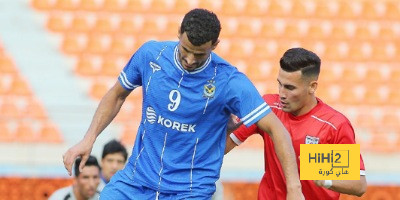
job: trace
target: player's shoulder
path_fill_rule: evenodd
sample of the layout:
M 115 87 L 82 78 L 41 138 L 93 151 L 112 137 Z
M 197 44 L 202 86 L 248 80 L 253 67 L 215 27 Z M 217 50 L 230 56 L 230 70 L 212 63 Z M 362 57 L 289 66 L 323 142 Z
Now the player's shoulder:
M 139 49 L 140 50 L 144 50 L 148 52 L 155 52 L 159 53 L 161 50 L 166 49 L 170 49 L 174 48 L 177 44 L 177 42 L 175 41 L 162 41 L 150 40 L 144 43 L 143 43 Z
M 322 120 L 327 121 L 331 123 L 337 127 L 344 124 L 350 124 L 350 122 L 349 120 L 344 114 L 332 107 L 327 104 L 326 104 L 319 99 L 318 98 L 320 104 L 322 104 L 321 107 L 314 115 Z
M 263 98 L 266 103 L 273 107 L 278 107 L 279 105 L 280 100 L 279 99 L 279 95 L 277 94 L 266 94 L 262 96 L 264 97 Z

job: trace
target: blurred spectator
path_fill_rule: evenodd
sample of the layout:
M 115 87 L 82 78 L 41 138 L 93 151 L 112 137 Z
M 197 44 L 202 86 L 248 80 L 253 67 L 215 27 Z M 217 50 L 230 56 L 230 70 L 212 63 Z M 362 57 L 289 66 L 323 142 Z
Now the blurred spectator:
M 111 140 L 110 142 L 106 143 L 103 149 L 101 163 L 102 170 L 101 171 L 101 181 L 98 190 L 101 191 L 104 187 L 110 180 L 113 175 L 124 167 L 128 156 L 126 148 L 118 141 L 116 140 Z
M 50 196 L 49 200 L 95 200 L 99 199 L 99 193 L 96 188 L 99 186 L 100 180 L 100 167 L 97 160 L 94 156 L 90 155 L 82 170 L 83 171 L 79 171 L 79 166 L 82 158 L 76 158 L 74 168 L 74 173 L 75 177 L 72 185 L 60 189 L 56 191 Z

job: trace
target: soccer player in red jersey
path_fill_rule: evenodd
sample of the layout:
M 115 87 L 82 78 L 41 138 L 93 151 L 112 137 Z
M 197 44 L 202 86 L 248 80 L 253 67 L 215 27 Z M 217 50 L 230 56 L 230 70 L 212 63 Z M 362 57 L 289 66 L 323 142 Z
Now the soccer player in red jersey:
M 300 144 L 355 144 L 355 136 L 353 128 L 348 119 L 342 114 L 326 104 L 314 95 L 317 88 L 321 62 L 319 57 L 314 53 L 302 48 L 293 48 L 286 51 L 280 61 L 280 69 L 277 81 L 279 85 L 279 94 L 264 95 L 263 98 L 269 104 L 273 111 L 283 123 L 290 134 L 297 159 L 297 166 L 299 166 Z M 255 124 L 249 127 L 242 125 L 227 138 L 226 153 L 236 146 L 240 144 L 253 134 L 260 134 L 264 140 L 264 146 L 265 172 L 259 187 L 258 200 L 277 200 L 286 199 L 286 189 L 285 178 L 279 161 L 274 150 L 274 145 L 268 133 L 264 132 Z M 320 199 L 328 200 L 339 199 L 340 193 L 361 196 L 365 193 L 366 187 L 365 168 L 360 154 L 360 180 L 301 180 L 303 194 L 307 200 Z

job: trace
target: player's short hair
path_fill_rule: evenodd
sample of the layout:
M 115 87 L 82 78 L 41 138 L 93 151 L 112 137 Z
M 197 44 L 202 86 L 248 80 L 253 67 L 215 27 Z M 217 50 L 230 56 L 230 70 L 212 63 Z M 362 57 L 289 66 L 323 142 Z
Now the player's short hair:
M 110 141 L 104 145 L 104 146 L 102 154 L 102 159 L 104 159 L 108 154 L 121 153 L 123 156 L 125 161 L 127 160 L 127 156 L 128 156 L 126 148 L 120 142 L 116 140 L 112 140 Z
M 86 160 L 85 166 L 95 166 L 99 168 L 99 172 L 101 169 L 101 168 L 95 156 L 90 155 L 87 161 Z M 75 160 L 74 169 L 74 173 L 75 177 L 78 177 L 80 173 L 79 168 L 80 163 L 81 161 L 81 157 L 80 157 Z
M 214 44 L 218 39 L 220 33 L 221 27 L 220 21 L 214 13 L 210 11 L 205 9 L 201 9 L 197 8 L 190 11 L 185 15 L 182 21 L 180 28 L 180 34 L 186 33 L 189 40 L 193 45 L 198 46 L 206 43 L 210 41 Z
M 320 71 L 321 60 L 320 59 L 314 52 L 307 50 L 303 48 L 291 48 L 286 51 L 280 60 L 280 65 L 281 69 L 287 72 L 294 72 L 300 70 L 301 70 L 302 74 L 302 76 L 309 77 L 316 77 L 318 78 Z

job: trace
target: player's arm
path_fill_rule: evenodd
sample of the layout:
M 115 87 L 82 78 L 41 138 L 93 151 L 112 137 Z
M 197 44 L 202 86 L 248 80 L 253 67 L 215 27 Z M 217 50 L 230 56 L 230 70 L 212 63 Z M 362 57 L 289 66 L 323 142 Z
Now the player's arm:
M 323 187 L 329 188 L 329 189 L 337 192 L 351 195 L 362 196 L 366 192 L 367 184 L 366 180 L 364 163 L 361 154 L 360 156 L 360 180 L 332 180 L 332 182 L 322 180 L 314 181 L 316 185 Z M 332 141 L 329 143 L 336 144 L 355 144 L 355 134 L 350 122 L 347 120 L 337 128 L 337 131 L 333 132 L 334 137 L 332 137 Z
M 225 154 L 229 153 L 232 149 L 236 147 L 237 145 L 232 139 L 230 136 L 230 134 L 227 134 L 226 142 L 225 153 Z
M 243 124 L 235 115 L 231 114 L 231 116 L 229 120 L 228 120 L 226 136 L 226 142 L 225 153 L 223 154 L 226 154 L 232 150 L 233 148 L 237 146 L 237 144 L 230 138 L 230 134 L 238 128 Z M 244 125 L 243 127 L 245 127 Z
M 346 194 L 353 195 L 360 197 L 366 192 L 367 185 L 366 178 L 364 175 L 360 175 L 360 180 L 331 180 L 332 182 L 324 180 L 314 180 L 315 184 L 321 187 L 325 187 L 329 189 L 337 192 Z M 332 184 L 331 186 L 329 185 Z
M 130 93 L 130 91 L 126 90 L 120 84 L 118 80 L 114 85 L 103 97 L 100 102 L 95 113 L 91 123 L 83 139 L 78 143 L 72 147 L 63 155 L 63 159 L 64 165 L 70 176 L 73 163 L 78 156 L 82 156 L 82 160 L 79 167 L 81 171 L 90 155 L 93 145 L 97 137 L 111 122 L 115 117 L 119 111 L 126 98 Z
M 257 122 L 257 126 L 264 131 L 268 133 L 273 141 L 275 150 L 278 158 L 279 158 L 286 180 L 287 184 L 287 199 L 304 199 L 304 198 L 301 192 L 301 184 L 299 178 L 298 169 L 296 161 L 295 154 L 292 144 L 290 136 L 288 132 L 280 121 L 273 112 L 271 112 Z

